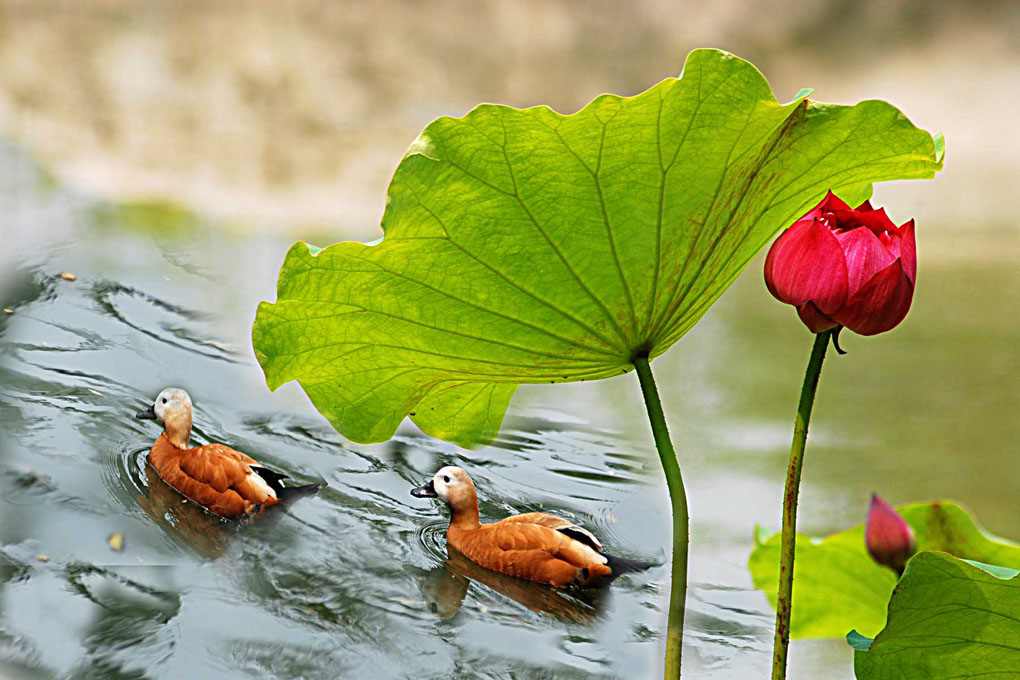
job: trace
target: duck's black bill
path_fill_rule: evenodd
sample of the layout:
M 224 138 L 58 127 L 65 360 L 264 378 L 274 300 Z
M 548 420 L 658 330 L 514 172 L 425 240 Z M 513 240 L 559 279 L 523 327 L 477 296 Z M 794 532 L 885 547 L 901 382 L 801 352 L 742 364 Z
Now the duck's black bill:
M 431 480 L 426 484 L 411 490 L 411 495 L 418 498 L 437 498 L 438 496 L 435 490 L 433 481 Z
M 135 414 L 136 419 L 150 420 L 156 420 L 157 418 L 153 405 L 146 410 L 141 411 Z

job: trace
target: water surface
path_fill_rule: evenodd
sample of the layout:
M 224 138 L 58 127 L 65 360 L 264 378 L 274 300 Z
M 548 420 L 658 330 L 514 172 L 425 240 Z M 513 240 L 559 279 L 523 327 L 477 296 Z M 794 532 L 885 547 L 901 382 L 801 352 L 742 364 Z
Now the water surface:
M 6 229 L 47 231 L 46 246 L 24 254 L 0 283 L 0 346 L 0 673 L 12 677 L 548 678 L 652 677 L 660 674 L 669 566 L 623 577 L 603 594 L 576 596 L 496 576 L 445 552 L 445 509 L 408 493 L 442 465 L 462 464 L 477 481 L 484 519 L 532 509 L 562 513 L 593 529 L 610 552 L 661 563 L 669 552 L 670 522 L 666 493 L 633 375 L 595 384 L 524 387 L 514 401 L 504 434 L 493 447 L 467 452 L 425 437 L 409 426 L 389 443 L 362 447 L 345 441 L 318 416 L 294 384 L 270 394 L 252 355 L 248 333 L 258 300 L 274 298 L 275 273 L 290 240 L 277 236 L 235 235 L 175 210 L 134 210 L 93 201 L 47 182 L 10 144 L 0 145 Z M 968 506 L 994 532 L 1020 538 L 1015 462 L 1020 406 L 1019 324 L 1007 311 L 1020 293 L 1020 278 L 1010 258 L 924 257 L 924 232 L 916 307 L 901 328 L 880 338 L 844 337 L 849 356 L 830 359 L 823 375 L 805 471 L 801 528 L 812 533 L 832 532 L 862 519 L 871 490 L 898 502 L 950 497 Z M 776 529 L 791 419 L 811 339 L 792 312 L 766 295 L 757 262 L 687 338 L 654 365 L 687 478 L 692 515 L 692 573 L 685 664 L 692 678 L 759 678 L 768 669 L 773 614 L 744 569 L 755 522 Z M 240 529 L 204 515 L 152 477 L 143 460 L 158 427 L 132 418 L 165 386 L 187 388 L 196 403 L 194 440 L 227 442 L 302 482 L 323 481 L 327 488 L 268 519 Z M 792 678 L 850 678 L 851 653 L 841 640 L 793 644 Z M 111 533 L 122 532 L 125 548 L 117 553 L 106 542 Z

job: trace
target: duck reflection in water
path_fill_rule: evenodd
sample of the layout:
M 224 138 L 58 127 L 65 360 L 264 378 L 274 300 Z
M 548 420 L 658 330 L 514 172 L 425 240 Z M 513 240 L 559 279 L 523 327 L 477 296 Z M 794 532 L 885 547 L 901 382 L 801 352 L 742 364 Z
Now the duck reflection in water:
M 448 558 L 444 564 L 427 572 L 422 582 L 422 592 L 427 607 L 441 620 L 451 619 L 459 612 L 473 580 L 517 602 L 532 611 L 551 615 L 558 619 L 572 623 L 593 624 L 603 610 L 608 594 L 608 590 L 567 591 L 501 574 L 477 565 L 456 549 L 447 545 Z
M 145 479 L 148 493 L 138 496 L 139 507 L 151 518 L 177 543 L 185 546 L 201 557 L 215 559 L 221 556 L 226 550 L 230 537 L 236 530 L 236 524 L 220 518 L 207 512 L 199 506 L 184 498 L 174 489 L 165 483 L 155 471 L 146 462 L 145 469 Z
M 231 538 L 254 521 L 255 517 L 232 521 L 216 516 L 190 500 L 184 498 L 164 481 L 154 469 L 146 462 L 144 466 L 147 494 L 138 495 L 137 502 L 145 513 L 169 535 L 174 542 L 189 549 L 201 558 L 216 559 L 225 553 Z M 262 526 L 272 526 L 281 520 L 285 513 L 279 512 L 257 517 L 258 524 Z

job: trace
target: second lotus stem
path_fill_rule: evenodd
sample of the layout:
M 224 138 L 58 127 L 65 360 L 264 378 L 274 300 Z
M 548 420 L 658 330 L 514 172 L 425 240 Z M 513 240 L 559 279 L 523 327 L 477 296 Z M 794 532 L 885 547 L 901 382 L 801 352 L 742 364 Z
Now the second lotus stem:
M 772 680 L 784 680 L 786 676 L 787 659 L 790 634 L 792 596 L 796 535 L 796 517 L 800 480 L 809 422 L 826 350 L 834 332 L 830 330 L 816 335 L 803 383 L 797 412 L 793 439 L 785 484 L 783 508 L 781 552 L 772 674 Z

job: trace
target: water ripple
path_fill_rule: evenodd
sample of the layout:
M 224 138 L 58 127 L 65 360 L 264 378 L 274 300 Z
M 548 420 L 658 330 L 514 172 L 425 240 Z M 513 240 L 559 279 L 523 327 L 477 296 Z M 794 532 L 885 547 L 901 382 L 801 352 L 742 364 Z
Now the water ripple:
M 100 281 L 93 286 L 92 295 L 96 304 L 108 316 L 135 331 L 153 340 L 215 360 L 237 363 L 236 352 L 223 342 L 209 338 L 203 338 L 195 329 L 186 327 L 181 323 L 208 322 L 209 318 L 205 315 L 175 304 L 169 303 L 142 291 L 109 281 Z M 154 311 L 159 318 L 151 318 L 141 321 L 139 317 L 152 316 Z
M 442 564 L 447 558 L 447 545 L 445 533 L 449 523 L 445 521 L 435 521 L 419 525 L 414 531 L 415 545 L 422 549 L 427 556 L 436 564 Z

